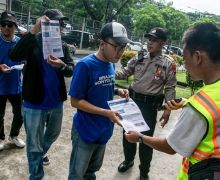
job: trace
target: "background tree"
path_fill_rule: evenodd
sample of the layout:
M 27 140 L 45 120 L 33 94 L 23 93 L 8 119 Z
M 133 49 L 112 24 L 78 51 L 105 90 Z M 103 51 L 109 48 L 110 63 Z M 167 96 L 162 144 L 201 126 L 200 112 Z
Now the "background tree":
M 178 11 L 171 7 L 164 7 L 161 11 L 161 13 L 163 17 L 163 19 L 166 23 L 165 24 L 165 28 L 167 32 L 168 38 L 168 39 L 176 41 L 174 40 L 176 40 L 180 41 L 182 37 L 183 33 L 189 26 L 191 22 L 187 16 L 187 15 L 182 12 Z
M 113 20 L 117 19 L 117 15 L 121 13 L 124 8 L 128 8 L 129 4 L 133 1 L 131 0 L 82 0 L 82 2 L 87 13 L 93 20 L 103 21 L 106 22 L 110 22 Z
M 165 25 L 166 25 L 162 15 L 161 14 L 158 7 L 154 4 L 145 3 L 139 10 L 135 9 L 134 8 L 133 13 L 134 31 L 139 35 L 141 35 L 145 34 L 145 33 L 150 31 L 152 28 L 157 27 L 165 27 Z

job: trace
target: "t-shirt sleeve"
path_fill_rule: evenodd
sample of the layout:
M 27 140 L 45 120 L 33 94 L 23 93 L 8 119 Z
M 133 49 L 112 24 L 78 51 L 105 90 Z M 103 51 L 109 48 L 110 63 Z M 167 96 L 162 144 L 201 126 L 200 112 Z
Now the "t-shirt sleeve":
M 69 94 L 71 97 L 75 97 L 77 99 L 85 99 L 86 97 L 87 92 L 88 88 L 89 79 L 88 72 L 88 68 L 86 64 L 82 62 L 78 62 L 76 65 L 73 76 L 70 86 Z
M 201 141 L 207 129 L 207 123 L 203 116 L 196 112 L 192 107 L 188 106 L 187 106 L 183 108 L 179 118 L 176 124 L 166 139 L 167 139 L 168 144 L 172 147 L 174 151 L 183 156 L 186 157 L 190 156 L 194 150 Z

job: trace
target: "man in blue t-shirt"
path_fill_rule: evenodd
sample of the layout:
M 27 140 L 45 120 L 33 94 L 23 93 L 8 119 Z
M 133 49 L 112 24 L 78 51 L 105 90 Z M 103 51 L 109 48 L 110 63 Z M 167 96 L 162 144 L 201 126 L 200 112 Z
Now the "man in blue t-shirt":
M 17 23 L 15 15 L 12 13 L 6 11 L 1 14 L 0 21 L 0 26 L 1 30 L 0 37 L 0 150 L 4 150 L 4 142 L 5 138 L 4 127 L 4 118 L 7 99 L 11 103 L 12 107 L 13 117 L 10 134 L 8 140 L 17 146 L 21 148 L 25 147 L 25 143 L 20 139 L 18 138 L 19 132 L 23 122 L 21 112 L 21 70 L 11 70 L 10 67 L 21 63 L 11 61 L 11 60 L 8 56 L 9 49 L 13 47 L 18 42 L 20 38 L 14 35 L 15 31 L 17 27 Z
M 114 123 L 120 124 L 119 114 L 110 110 L 107 101 L 112 100 L 114 95 L 115 73 L 113 63 L 117 63 L 123 52 L 128 42 L 132 42 L 127 37 L 127 33 L 125 28 L 123 25 L 116 22 L 108 23 L 102 28 L 100 34 L 100 41 L 99 50 L 94 54 L 92 54 L 80 60 L 75 67 L 73 78 L 71 83 L 69 95 L 71 96 L 71 105 L 77 109 L 77 112 L 73 118 L 72 137 L 72 145 L 73 147 L 70 161 L 69 180 L 82 179 L 96 179 L 95 172 L 100 169 L 103 161 L 106 144 L 112 135 L 113 131 Z M 115 93 L 119 96 L 128 98 L 128 90 L 122 89 L 116 89 Z

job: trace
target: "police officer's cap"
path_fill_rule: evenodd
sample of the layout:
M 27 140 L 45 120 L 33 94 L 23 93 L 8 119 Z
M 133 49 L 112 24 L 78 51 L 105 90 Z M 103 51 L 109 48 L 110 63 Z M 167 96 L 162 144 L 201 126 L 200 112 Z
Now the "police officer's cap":
M 151 29 L 149 33 L 145 34 L 145 37 L 150 38 L 148 37 L 153 37 L 157 39 L 163 39 L 165 42 L 167 39 L 166 33 L 163 28 L 157 27 L 152 29 Z

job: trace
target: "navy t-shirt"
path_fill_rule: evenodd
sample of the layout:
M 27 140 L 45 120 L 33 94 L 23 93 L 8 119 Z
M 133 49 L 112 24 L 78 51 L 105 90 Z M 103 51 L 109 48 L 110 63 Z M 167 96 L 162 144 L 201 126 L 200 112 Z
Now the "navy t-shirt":
M 0 95 L 5 95 L 12 94 L 10 95 L 20 94 L 21 92 L 21 71 L 19 70 L 11 70 L 11 72 L 9 73 L 2 73 L 4 72 L 0 71 Z M 13 37 L 15 38 L 11 41 L 8 41 L 3 38 L 1 33 L 0 36 L 0 64 L 5 64 L 10 67 L 16 65 L 21 64 L 21 62 L 15 62 L 13 61 L 9 58 L 8 53 L 9 49 L 13 47 L 18 42 L 20 38 L 16 36 Z
M 94 54 L 92 54 L 80 60 L 77 64 L 74 70 L 74 73 L 70 87 L 69 95 L 77 99 L 83 99 L 94 105 L 102 108 L 109 109 L 107 102 L 108 101 L 113 99 L 114 93 L 115 73 L 113 64 L 109 62 L 104 62 L 96 57 Z M 114 126 L 112 122 L 106 117 L 94 114 L 91 114 L 77 109 L 77 112 L 73 118 L 74 124 L 82 140 L 87 143 L 102 144 L 106 144 L 112 135 Z
M 43 80 L 44 86 L 43 84 L 44 92 L 44 97 L 42 103 L 38 104 L 34 104 L 27 101 L 24 101 L 23 105 L 27 108 L 38 109 L 46 109 L 57 108 L 62 107 L 63 103 L 60 96 L 60 81 L 58 78 L 57 72 L 60 69 L 53 67 L 47 63 L 47 61 L 42 58 L 43 67 L 42 71 L 43 75 Z

